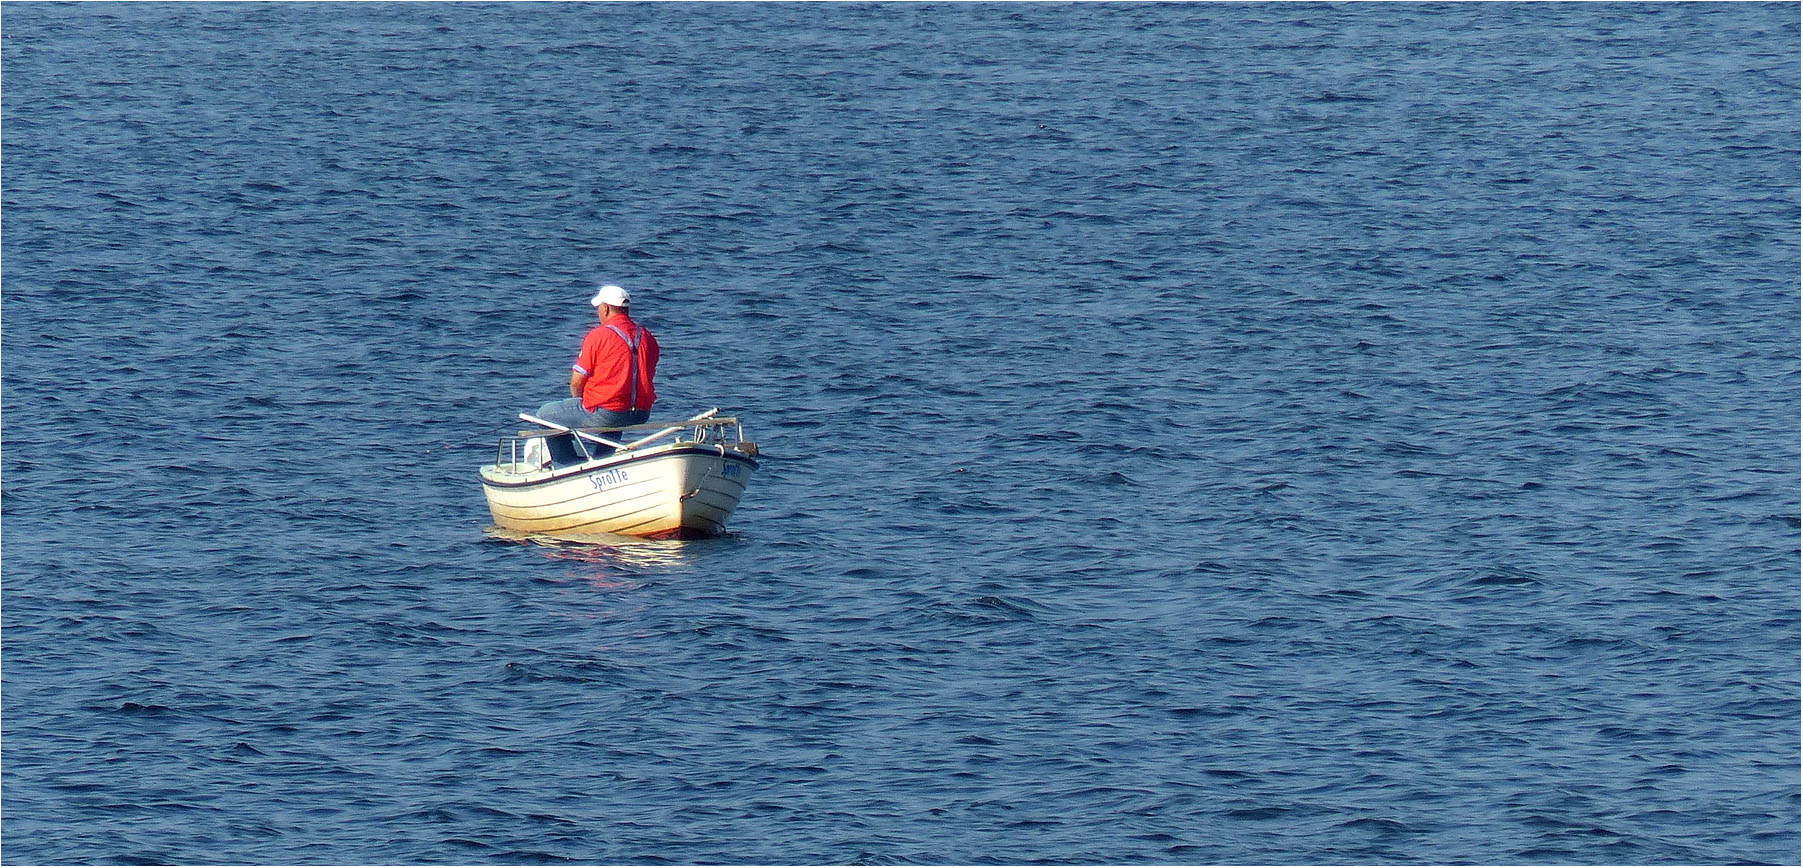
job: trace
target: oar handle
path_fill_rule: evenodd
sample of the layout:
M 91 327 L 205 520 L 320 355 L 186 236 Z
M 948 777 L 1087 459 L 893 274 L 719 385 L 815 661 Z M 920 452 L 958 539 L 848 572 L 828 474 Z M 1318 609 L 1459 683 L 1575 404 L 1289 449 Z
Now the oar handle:
M 518 418 L 531 423 L 578 436 L 588 440 L 610 446 L 617 450 L 624 448 L 624 444 L 591 433 L 561 425 L 521 412 Z
M 705 421 L 719 412 L 719 408 L 713 408 L 683 422 L 672 425 L 626 445 L 624 449 L 629 450 L 667 435 L 699 422 Z
M 717 415 L 721 411 L 716 407 L 681 422 L 674 423 L 656 433 L 639 439 L 628 444 L 613 440 L 581 430 L 557 424 L 523 412 L 518 415 L 519 419 L 555 430 L 569 433 L 588 440 L 606 445 L 620 451 L 626 451 L 680 430 L 690 425 L 706 421 Z

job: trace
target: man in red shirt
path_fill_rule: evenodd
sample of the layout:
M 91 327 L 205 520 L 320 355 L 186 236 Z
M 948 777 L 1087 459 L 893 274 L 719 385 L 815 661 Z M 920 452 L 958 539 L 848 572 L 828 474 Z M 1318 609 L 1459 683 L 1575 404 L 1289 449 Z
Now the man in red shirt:
M 573 367 L 570 382 L 571 398 L 544 404 L 536 414 L 540 419 L 574 428 L 607 428 L 645 423 L 655 398 L 653 379 L 661 350 L 654 336 L 629 317 L 630 295 L 620 286 L 603 285 L 589 303 L 596 307 L 600 324 L 588 331 Z M 572 437 L 564 436 L 547 439 L 554 459 L 559 465 L 573 463 L 580 459 Z M 600 454 L 609 451 L 606 446 L 585 440 L 590 452 Z M 617 432 L 603 432 L 603 436 L 618 439 Z

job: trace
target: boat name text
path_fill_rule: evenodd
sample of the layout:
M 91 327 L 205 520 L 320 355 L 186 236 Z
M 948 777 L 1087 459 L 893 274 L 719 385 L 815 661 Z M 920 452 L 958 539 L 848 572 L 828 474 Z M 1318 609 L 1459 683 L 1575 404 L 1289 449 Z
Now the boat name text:
M 615 468 L 591 474 L 588 478 L 598 492 L 610 487 L 626 483 L 629 479 L 627 472 L 623 469 Z

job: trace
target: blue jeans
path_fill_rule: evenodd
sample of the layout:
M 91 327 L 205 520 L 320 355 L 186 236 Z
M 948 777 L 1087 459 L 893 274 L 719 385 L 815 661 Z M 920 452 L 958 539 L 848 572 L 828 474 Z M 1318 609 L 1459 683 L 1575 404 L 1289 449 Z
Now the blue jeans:
M 584 409 L 580 398 L 573 397 L 543 404 L 534 415 L 546 421 L 573 428 L 609 428 L 645 423 L 649 418 L 649 410 L 617 411 L 600 408 L 590 411 Z M 558 435 L 545 440 L 555 462 L 559 465 L 579 463 L 583 459 L 573 435 Z M 612 448 L 592 441 L 583 441 L 590 453 L 597 457 L 612 453 Z M 618 440 L 617 432 L 602 431 L 602 435 Z

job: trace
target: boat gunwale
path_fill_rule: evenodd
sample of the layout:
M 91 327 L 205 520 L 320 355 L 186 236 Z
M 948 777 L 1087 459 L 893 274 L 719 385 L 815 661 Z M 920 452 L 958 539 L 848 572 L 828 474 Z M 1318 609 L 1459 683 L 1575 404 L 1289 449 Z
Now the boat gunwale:
M 594 461 L 558 469 L 551 476 L 525 481 L 508 481 L 491 478 L 489 471 L 499 472 L 496 465 L 486 465 L 478 470 L 483 485 L 499 488 L 528 488 L 562 482 L 600 470 L 626 466 L 630 464 L 668 457 L 703 456 L 714 457 L 741 462 L 756 470 L 759 466 L 757 461 L 741 453 L 716 445 L 684 444 L 678 443 L 660 447 L 652 447 L 652 451 L 635 450 L 625 455 L 611 455 Z

